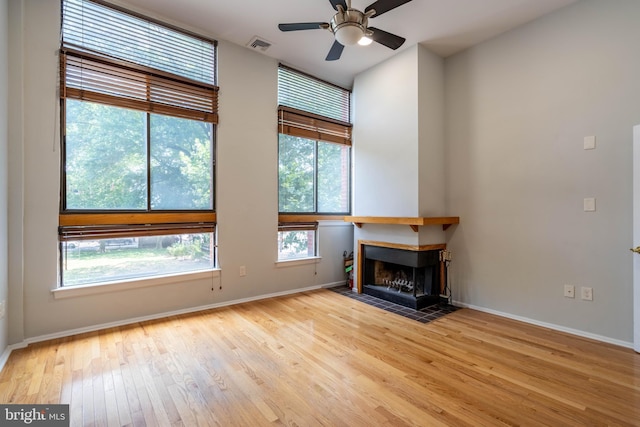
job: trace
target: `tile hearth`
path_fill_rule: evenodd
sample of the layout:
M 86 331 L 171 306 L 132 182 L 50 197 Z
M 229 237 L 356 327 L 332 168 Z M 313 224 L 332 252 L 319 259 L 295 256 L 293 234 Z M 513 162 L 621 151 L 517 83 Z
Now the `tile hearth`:
M 457 310 L 457 308 L 448 304 L 440 303 L 416 310 L 378 298 L 369 295 L 356 293 L 346 286 L 338 286 L 327 289 L 356 300 L 382 309 L 386 311 L 392 312 L 423 323 L 427 323 L 438 318 Z

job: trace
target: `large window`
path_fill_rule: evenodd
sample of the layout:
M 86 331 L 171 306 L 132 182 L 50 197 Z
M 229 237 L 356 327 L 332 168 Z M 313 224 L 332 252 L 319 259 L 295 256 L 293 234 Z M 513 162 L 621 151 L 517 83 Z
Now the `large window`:
M 215 263 L 214 147 L 217 118 L 217 88 L 215 80 L 216 43 L 104 4 L 87 0 L 63 0 L 61 61 L 62 163 L 61 208 L 59 224 L 61 285 L 66 286 L 116 281 L 210 269 Z
M 279 220 L 278 251 L 280 260 L 312 257 L 317 254 L 317 221 L 324 219 L 337 219 L 350 213 L 350 170 L 351 158 L 350 91 L 280 65 L 278 90 L 279 158 L 278 173 L 279 195 Z

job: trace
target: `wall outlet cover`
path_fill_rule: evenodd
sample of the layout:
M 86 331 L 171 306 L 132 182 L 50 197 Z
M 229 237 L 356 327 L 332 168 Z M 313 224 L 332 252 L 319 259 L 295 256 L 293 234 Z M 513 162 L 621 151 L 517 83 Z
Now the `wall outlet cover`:
M 584 198 L 583 204 L 583 208 L 585 212 L 591 212 L 596 211 L 596 199 L 594 198 Z
M 584 139 L 583 146 L 584 144 L 584 150 L 590 150 L 595 149 L 596 145 L 596 137 L 594 136 L 585 136 Z
M 574 298 L 575 296 L 575 289 L 574 285 L 569 285 L 565 284 L 564 287 L 564 297 L 570 298 Z

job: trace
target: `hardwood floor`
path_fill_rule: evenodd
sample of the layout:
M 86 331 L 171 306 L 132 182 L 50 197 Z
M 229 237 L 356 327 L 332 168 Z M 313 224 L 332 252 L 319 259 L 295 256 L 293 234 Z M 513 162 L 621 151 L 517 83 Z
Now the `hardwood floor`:
M 0 403 L 69 403 L 72 425 L 255 426 L 259 425 L 326 426 L 491 426 L 495 425 L 560 426 L 640 425 L 640 355 L 627 349 L 572 336 L 463 308 L 426 325 L 325 290 L 321 290 L 185 315 L 30 345 L 27 349 L 14 351 L 0 376 Z

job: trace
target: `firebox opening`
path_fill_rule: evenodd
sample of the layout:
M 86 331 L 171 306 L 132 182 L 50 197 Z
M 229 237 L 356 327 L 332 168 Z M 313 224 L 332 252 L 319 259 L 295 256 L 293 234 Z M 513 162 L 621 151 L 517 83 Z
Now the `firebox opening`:
M 364 246 L 364 281 L 363 292 L 367 294 L 418 310 L 425 307 L 439 302 L 440 279 L 439 250 L 418 251 L 372 246 Z

